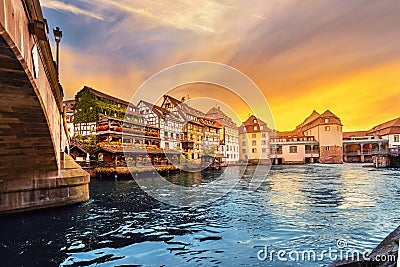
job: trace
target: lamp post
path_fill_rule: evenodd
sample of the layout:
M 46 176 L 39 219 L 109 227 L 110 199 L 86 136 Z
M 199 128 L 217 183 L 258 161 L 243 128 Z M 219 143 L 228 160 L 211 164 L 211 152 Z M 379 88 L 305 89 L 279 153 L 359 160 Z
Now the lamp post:
M 53 29 L 53 33 L 55 38 L 56 46 L 56 61 L 57 69 L 57 73 L 59 73 L 59 44 L 62 38 L 62 32 L 59 27 L 55 27 L 57 28 Z

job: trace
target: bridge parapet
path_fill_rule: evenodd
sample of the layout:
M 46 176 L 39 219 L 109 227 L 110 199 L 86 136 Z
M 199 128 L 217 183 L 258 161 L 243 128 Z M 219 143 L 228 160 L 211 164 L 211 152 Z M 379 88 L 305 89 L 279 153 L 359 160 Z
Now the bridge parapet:
M 64 167 L 66 161 L 62 151 L 68 144 L 68 135 L 64 126 L 64 117 L 62 101 L 63 95 L 63 90 L 59 82 L 57 68 L 54 62 L 48 38 L 47 22 L 43 17 L 39 0 L 0 0 L 0 150 L 0 211 L 8 211 L 38 207 L 46 207 L 50 202 L 52 206 L 65 204 L 71 200 L 75 201 L 88 199 L 88 176 L 86 172 L 81 173 L 76 165 L 76 172 L 79 177 L 86 177 L 82 184 L 76 183 L 76 179 L 69 179 L 65 184 L 81 189 L 80 197 L 68 195 L 69 201 L 61 198 L 59 193 L 53 193 L 65 190 L 63 183 L 54 181 L 59 181 L 73 177 Z M 40 199 L 41 194 L 38 190 L 48 190 L 48 200 L 44 201 Z M 38 189 L 36 185 L 45 183 L 48 182 L 48 189 Z M 31 197 L 26 198 L 27 191 Z

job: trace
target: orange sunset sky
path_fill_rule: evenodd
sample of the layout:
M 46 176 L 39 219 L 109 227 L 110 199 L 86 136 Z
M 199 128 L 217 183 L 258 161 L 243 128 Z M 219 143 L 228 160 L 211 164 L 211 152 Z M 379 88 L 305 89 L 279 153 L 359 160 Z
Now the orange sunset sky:
M 129 101 L 136 89 L 153 74 L 175 64 L 198 60 L 224 63 L 241 71 L 256 83 L 268 101 L 274 117 L 276 128 L 280 130 L 291 130 L 315 110 L 322 112 L 329 109 L 341 118 L 345 131 L 368 129 L 377 124 L 400 116 L 400 1 L 394 0 L 375 1 L 299 0 L 266 1 L 262 0 L 238 1 L 219 1 L 213 0 L 195 1 L 77 0 L 40 0 L 51 29 L 58 25 L 63 31 L 60 52 L 60 77 L 67 99 L 71 98 L 85 85 Z M 193 85 L 176 89 L 173 95 L 180 98 L 189 94 L 191 98 L 208 95 L 223 100 L 227 92 L 215 86 Z M 238 104 L 234 109 L 242 121 L 247 118 L 249 110 Z M 217 103 L 208 101 L 209 108 Z

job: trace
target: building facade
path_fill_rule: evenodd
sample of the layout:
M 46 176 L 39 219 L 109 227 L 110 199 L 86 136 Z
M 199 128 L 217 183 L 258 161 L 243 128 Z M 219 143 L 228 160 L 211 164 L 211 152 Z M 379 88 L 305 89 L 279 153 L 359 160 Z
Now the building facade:
M 324 113 L 320 114 L 314 110 L 310 116 L 302 123 L 296 127 L 295 132 L 302 136 L 313 136 L 319 144 L 319 163 L 343 163 L 342 131 L 342 126 L 340 118 L 335 115 L 331 111 L 327 110 Z
M 315 140 L 314 136 L 304 136 L 292 135 L 291 133 L 277 132 L 276 135 L 271 137 L 271 157 L 273 164 L 297 164 L 312 163 L 319 162 L 319 143 Z
M 266 123 L 252 115 L 239 127 L 238 133 L 239 137 L 238 139 L 240 148 L 239 151 L 239 160 L 242 161 L 247 162 L 270 163 L 270 136 L 271 130 L 268 128 Z
M 370 130 L 368 131 L 368 135 L 378 137 L 382 139 L 388 140 L 389 149 L 390 148 L 400 148 L 400 118 L 395 118 L 397 119 L 394 119 L 378 125 L 374 127 Z
M 355 131 L 353 132 L 343 132 L 343 162 L 373 162 L 374 156 L 387 152 L 388 146 L 389 141 L 377 136 L 368 135 L 368 131 Z
M 201 158 L 206 154 L 216 154 L 220 142 L 219 138 L 220 134 L 220 125 L 212 119 L 206 117 L 204 113 L 190 106 L 186 103 L 184 97 L 182 100 L 178 100 L 168 95 L 164 95 L 164 98 L 161 107 L 165 109 L 172 114 L 179 116 L 183 124 L 180 139 L 182 153 L 189 159 L 199 163 L 201 162 Z
M 181 149 L 180 142 L 181 132 L 182 134 L 183 121 L 180 117 L 159 106 L 150 103 L 142 100 L 137 105 L 139 112 L 144 118 L 146 124 L 160 129 L 160 135 L 161 143 L 160 147 L 163 149 L 172 149 L 179 150 Z
M 206 116 L 213 119 L 218 122 L 221 126 L 220 135 L 220 139 L 221 141 L 217 151 L 223 155 L 222 161 L 228 163 L 234 163 L 239 161 L 239 133 L 237 125 L 233 121 L 233 120 L 224 113 L 222 111 L 220 108 L 212 107 L 206 114 Z
M 340 119 L 334 114 L 328 110 L 321 114 L 314 110 L 310 116 L 308 117 L 292 131 L 284 132 L 275 131 L 271 136 L 271 156 L 273 164 L 287 164 L 310 163 L 320 162 L 321 163 L 343 163 L 342 132 L 342 125 Z
M 74 125 L 73 121 L 74 115 L 74 110 L 75 100 L 73 99 L 69 100 L 67 100 L 63 101 L 63 103 L 65 115 L 67 125 L 68 133 L 71 139 L 74 135 Z
M 96 134 L 97 119 L 102 116 L 123 120 L 126 112 L 132 112 L 132 116 L 140 116 L 137 113 L 137 108 L 128 102 L 106 94 L 86 86 L 76 94 L 75 98 L 73 123 L 74 125 L 74 135 L 79 135 L 84 136 Z
M 388 154 L 390 149 L 396 149 L 400 148 L 400 117 L 380 124 L 367 131 L 355 131 L 343 133 L 343 146 L 344 162 L 373 162 L 375 156 Z

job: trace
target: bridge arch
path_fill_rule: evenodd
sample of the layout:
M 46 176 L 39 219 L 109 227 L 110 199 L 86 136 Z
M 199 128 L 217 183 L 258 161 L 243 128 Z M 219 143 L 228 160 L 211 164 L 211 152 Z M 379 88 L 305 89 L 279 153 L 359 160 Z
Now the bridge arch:
M 39 1 L 35 0 L 4 1 L 0 0 L 0 212 L 9 212 L 68 204 L 88 200 L 88 192 L 89 174 L 81 169 L 70 157 L 63 152 L 64 147 L 68 146 L 68 136 L 64 121 L 64 115 L 62 103 L 63 91 L 58 79 L 58 73 L 49 44 L 47 34 L 47 23 L 43 17 Z

